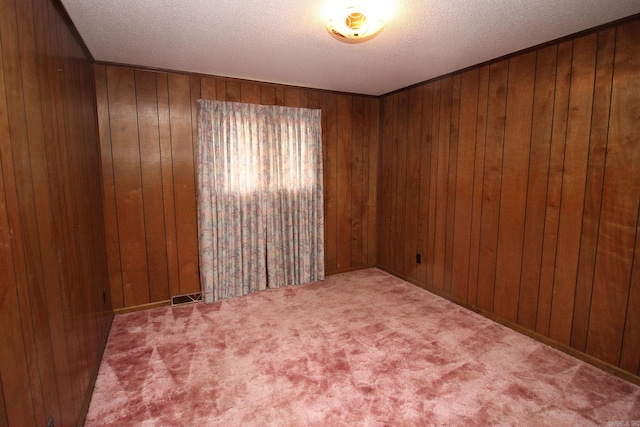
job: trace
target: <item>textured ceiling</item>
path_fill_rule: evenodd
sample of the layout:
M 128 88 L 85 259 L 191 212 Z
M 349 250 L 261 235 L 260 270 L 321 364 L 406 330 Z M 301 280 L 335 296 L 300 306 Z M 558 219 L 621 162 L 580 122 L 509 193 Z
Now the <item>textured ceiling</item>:
M 344 44 L 331 37 L 325 29 L 327 3 L 333 0 L 179 0 L 61 0 L 95 59 L 102 61 L 231 77 L 364 94 L 379 95 L 529 47 L 640 12 L 640 0 L 390 0 L 395 10 L 386 27 L 376 38 L 361 44 Z

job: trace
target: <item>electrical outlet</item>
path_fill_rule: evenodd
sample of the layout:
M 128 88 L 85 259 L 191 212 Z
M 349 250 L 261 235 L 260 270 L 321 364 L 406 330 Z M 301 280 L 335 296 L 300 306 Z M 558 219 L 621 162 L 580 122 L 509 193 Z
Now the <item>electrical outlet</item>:
M 54 427 L 54 420 L 53 416 L 50 416 L 47 422 L 46 427 Z
M 421 254 L 416 254 L 416 262 L 417 264 L 421 264 Z

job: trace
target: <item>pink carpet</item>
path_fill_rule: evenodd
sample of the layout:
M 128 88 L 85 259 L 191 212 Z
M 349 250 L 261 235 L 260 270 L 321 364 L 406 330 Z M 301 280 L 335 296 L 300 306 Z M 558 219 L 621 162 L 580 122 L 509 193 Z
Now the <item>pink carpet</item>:
M 548 347 L 379 270 L 371 269 L 329 277 L 323 282 L 257 293 L 242 298 L 206 305 L 200 303 L 120 315 L 115 317 L 85 426 L 327 426 L 528 425 L 539 426 L 640 425 L 640 388 Z

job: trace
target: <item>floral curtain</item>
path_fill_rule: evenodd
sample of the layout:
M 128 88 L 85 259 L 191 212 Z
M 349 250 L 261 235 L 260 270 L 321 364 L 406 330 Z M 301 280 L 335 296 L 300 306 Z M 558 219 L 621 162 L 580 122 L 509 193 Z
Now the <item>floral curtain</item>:
M 247 294 L 253 291 L 311 282 L 324 279 L 324 244 L 321 129 L 321 110 L 202 100 L 198 100 L 198 145 L 197 168 L 198 190 L 198 231 L 201 285 L 204 301 L 208 303 Z

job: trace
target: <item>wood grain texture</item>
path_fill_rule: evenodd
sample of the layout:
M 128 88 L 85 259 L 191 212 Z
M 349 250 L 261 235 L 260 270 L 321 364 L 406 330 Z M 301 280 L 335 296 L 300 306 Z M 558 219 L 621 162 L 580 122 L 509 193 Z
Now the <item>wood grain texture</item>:
M 418 251 L 418 215 L 415 213 L 419 210 L 420 198 L 420 167 L 421 145 L 422 100 L 422 87 L 418 86 L 409 91 L 407 125 L 407 157 L 406 180 L 405 225 L 404 254 L 403 261 L 404 263 L 403 270 L 408 277 L 415 279 L 417 271 L 416 255 Z
M 407 170 L 406 166 L 407 160 L 407 130 L 409 93 L 405 91 L 398 95 L 397 113 L 398 117 L 398 125 L 396 128 L 396 165 L 398 165 L 395 171 L 396 175 L 395 188 L 397 197 L 395 213 L 394 217 L 395 221 L 395 230 L 392 250 L 395 270 L 403 268 L 404 264 L 405 213 L 407 201 L 407 190 L 406 186 L 407 176 Z
M 456 189 L 457 177 L 458 138 L 460 125 L 461 78 L 459 73 L 452 78 L 452 100 L 449 142 L 449 162 L 447 182 L 447 191 L 446 214 L 447 220 L 445 232 L 445 239 L 443 289 L 447 294 L 451 294 L 452 290 L 452 273 L 454 248 L 455 210 L 457 199 Z
M 420 177 L 419 190 L 419 196 L 417 232 L 417 253 L 420 254 L 422 259 L 417 268 L 416 275 L 416 279 L 418 283 L 426 283 L 427 277 L 427 256 L 429 251 L 428 242 L 429 215 L 430 189 L 430 182 L 431 150 L 433 142 L 432 133 L 433 99 L 433 84 L 421 86 L 422 92 L 422 98 L 421 136 L 419 170 Z
M 562 255 L 562 263 L 556 262 L 549 337 L 568 346 L 570 340 L 580 244 L 589 143 L 590 127 L 591 123 L 597 40 L 596 33 L 574 40 L 568 122 L 566 136 L 559 223 L 557 242 L 557 252 Z
M 555 91 L 553 123 L 552 128 L 546 201 L 542 256 L 540 272 L 536 325 L 536 332 L 548 337 L 549 327 L 557 251 L 557 241 L 559 222 L 559 212 L 561 200 L 562 176 L 564 165 L 564 160 L 571 74 L 571 61 L 573 45 L 571 40 L 558 45 L 557 60 L 557 69 L 555 77 Z
M 162 199 L 163 189 L 161 162 L 157 91 L 157 86 L 155 73 L 135 71 L 137 115 L 138 119 L 138 133 L 142 187 L 142 196 L 144 208 L 144 218 L 147 253 L 148 277 L 150 299 L 154 301 L 169 299 L 169 293 L 168 266 L 166 253 L 164 208 Z
M 447 217 L 448 209 L 448 181 L 449 173 L 451 112 L 453 107 L 452 103 L 453 87 L 453 78 L 446 78 L 442 80 L 441 88 L 439 120 L 438 147 L 435 159 L 438 165 L 436 174 L 435 203 L 434 243 L 433 250 L 433 285 L 436 289 L 443 290 L 444 285 L 446 238 L 447 223 L 451 219 Z
M 480 67 L 477 108 L 474 164 L 473 195 L 470 246 L 469 267 L 468 292 L 467 301 L 474 306 L 477 304 L 478 282 L 481 231 L 482 219 L 483 178 L 484 174 L 486 130 L 486 123 L 488 103 L 489 77 L 489 66 Z
M 609 120 L 615 39 L 615 29 L 611 28 L 598 33 L 598 40 L 594 91 L 593 110 L 592 114 L 586 183 L 578 268 L 571 338 L 571 346 L 585 352 L 588 326 L 588 320 L 591 303 L 593 277 L 597 243 L 597 237 L 600 218 L 605 158 Z
M 118 66 L 96 64 L 95 69 L 99 125 L 103 163 L 106 229 L 116 233 L 117 239 L 111 238 L 108 246 L 110 265 L 122 264 L 122 279 L 115 273 L 111 275 L 114 308 L 118 309 L 168 300 L 172 296 L 199 291 L 195 170 L 197 140 L 196 101 L 200 98 L 322 109 L 323 113 L 323 180 L 325 191 L 325 269 L 328 274 L 375 265 L 377 250 L 377 221 L 379 101 L 375 98 L 210 76 L 152 71 Z M 112 208 L 114 197 L 123 207 Z
M 4 396 L 4 392 L 2 382 L 2 378 L 0 375 L 0 427 L 8 427 L 9 423 L 7 415 L 6 405 Z
M 637 250 L 640 246 L 640 207 L 639 205 L 636 229 L 635 251 L 629 289 L 629 298 L 627 304 L 625 328 L 623 334 L 623 340 L 620 358 L 620 367 L 626 371 L 640 375 L 640 250 Z
M 380 225 L 378 266 L 503 321 L 541 335 L 563 348 L 571 348 L 637 376 L 640 366 L 640 282 L 638 220 L 640 216 L 639 131 L 640 115 L 640 62 L 634 52 L 640 48 L 640 19 L 570 38 L 381 97 Z M 404 171 L 407 177 L 415 176 L 415 118 L 421 116 L 422 138 L 420 150 L 418 202 L 410 202 L 399 185 L 401 178 L 395 171 Z M 403 113 L 398 100 L 409 97 L 409 112 Z M 423 264 L 415 265 L 413 246 L 422 256 Z M 411 101 L 420 88 L 423 104 Z M 412 187 L 407 178 L 405 192 Z M 396 241 L 402 235 L 403 247 Z
M 380 166 L 379 161 L 379 124 L 380 116 L 379 103 L 378 99 L 367 98 L 365 106 L 368 110 L 368 114 L 365 114 L 365 165 L 366 165 L 364 190 L 364 201 L 367 219 L 365 232 L 366 234 L 366 244 L 363 256 L 363 261 L 368 265 L 376 265 L 377 261 L 378 245 L 378 227 L 377 227 L 379 215 L 378 192 Z
M 630 289 L 637 228 L 638 210 L 640 198 L 640 174 L 637 169 L 640 159 L 640 130 L 638 126 L 640 119 L 640 80 L 638 76 L 640 61 L 637 52 L 640 41 L 640 20 L 617 27 L 609 132 L 602 199 L 602 206 L 593 287 L 593 295 L 590 318 L 601 321 L 588 323 L 587 352 L 614 365 L 619 365 L 624 333 Z
M 501 201 L 500 197 L 502 182 L 504 139 L 506 116 L 507 84 L 509 69 L 508 61 L 492 64 L 489 68 L 489 87 L 486 124 L 482 209 L 481 214 L 480 246 L 478 280 L 477 303 L 480 308 L 493 312 L 495 291 L 497 249 Z
M 352 124 L 351 149 L 351 169 L 350 173 L 352 178 L 351 185 L 351 233 L 350 264 L 353 265 L 363 264 L 363 237 L 365 237 L 363 230 L 364 222 L 366 219 L 363 203 L 364 199 L 364 180 L 365 176 L 364 171 L 363 155 L 364 135 L 364 118 L 365 110 L 363 98 L 360 97 L 352 99 Z
M 338 169 L 338 131 L 338 123 L 337 94 L 326 94 L 326 116 L 322 120 L 327 122 L 323 132 L 323 150 L 323 176 L 325 231 L 325 271 L 334 271 L 338 270 L 338 262 L 337 258 L 338 246 L 338 177 L 337 173 Z M 276 100 L 274 87 L 273 94 L 274 94 L 273 101 L 275 104 Z
M 524 234 L 518 310 L 518 323 L 531 330 L 535 330 L 537 321 L 537 313 L 545 221 L 548 175 L 555 89 L 557 54 L 557 46 L 553 45 L 544 49 L 537 51 L 533 108 L 527 189 L 527 198 L 525 215 Z
M 452 234 L 453 241 L 452 268 L 452 295 L 462 301 L 467 301 L 468 294 L 471 239 L 471 225 L 473 209 L 474 171 L 474 164 L 476 152 L 476 138 L 478 109 L 479 77 L 479 69 L 474 69 L 461 75 L 461 92 L 459 126 L 459 139 L 456 170 L 457 176 L 455 188 L 456 200 L 454 215 L 455 228 Z
M 337 98 L 337 191 L 337 270 L 343 270 L 349 268 L 351 264 L 351 243 L 352 221 L 351 215 L 352 209 L 352 176 L 351 172 L 352 156 L 351 144 L 350 143 L 352 136 L 352 108 L 351 97 L 346 95 L 340 94 Z
M 509 60 L 509 68 L 505 136 L 503 154 L 502 186 L 500 200 L 508 201 L 508 206 L 500 209 L 496 264 L 495 307 L 495 314 L 514 322 L 517 320 L 523 246 L 527 182 L 529 166 L 529 159 L 532 125 L 532 116 L 536 58 L 535 51 Z
M 138 143 L 138 124 L 136 106 L 136 95 L 135 74 L 133 70 L 118 68 L 108 68 L 107 72 L 109 109 L 109 118 L 111 125 L 111 141 L 113 161 L 113 171 L 115 178 L 116 207 L 119 217 L 118 225 L 123 283 L 124 304 L 129 305 L 139 305 L 149 301 L 149 283 L 142 182 L 140 149 Z
M 80 44 L 52 1 L 46 0 L 20 1 L 2 0 L 0 56 L 0 229 L 1 321 L 0 382 L 1 388 L 0 425 L 45 425 L 51 415 L 58 425 L 74 425 L 82 423 L 111 321 L 109 279 L 101 183 L 97 121 L 93 69 Z
M 440 138 L 440 122 L 441 108 L 442 86 L 441 81 L 434 82 L 433 108 L 432 115 L 429 121 L 431 122 L 431 135 L 432 143 L 430 148 L 429 165 L 429 198 L 428 207 L 429 205 L 427 232 L 427 251 L 426 262 L 427 266 L 425 283 L 429 286 L 434 286 L 434 276 L 436 228 L 437 191 L 439 164 L 438 158 Z

